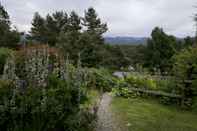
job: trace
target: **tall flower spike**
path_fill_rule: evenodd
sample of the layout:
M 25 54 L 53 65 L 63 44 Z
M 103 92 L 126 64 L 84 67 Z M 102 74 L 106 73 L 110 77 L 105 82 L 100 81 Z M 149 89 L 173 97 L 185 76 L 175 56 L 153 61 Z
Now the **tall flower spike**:
M 78 91 L 78 101 L 80 107 L 81 96 L 81 92 L 82 80 L 82 74 L 81 63 L 80 52 L 78 55 L 78 60 L 76 74 L 77 81 Z
M 7 80 L 16 81 L 18 78 L 15 73 L 15 63 L 13 54 L 11 54 L 7 59 L 7 60 L 4 67 L 3 76 L 2 78 L 5 80 Z

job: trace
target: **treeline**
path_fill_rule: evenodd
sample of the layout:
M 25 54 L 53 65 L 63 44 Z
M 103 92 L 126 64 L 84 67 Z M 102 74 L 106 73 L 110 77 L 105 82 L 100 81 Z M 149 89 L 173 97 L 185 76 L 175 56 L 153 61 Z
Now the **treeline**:
M 80 59 L 82 66 L 91 67 L 104 67 L 114 69 L 128 68 L 129 66 L 133 66 L 135 69 L 140 68 L 144 68 L 153 73 L 158 72 L 164 75 L 171 73 L 174 62 L 172 57 L 181 51 L 181 50 L 186 49 L 189 47 L 193 47 L 195 42 L 195 38 L 187 37 L 183 39 L 176 38 L 175 36 L 169 35 L 163 31 L 163 29 L 158 27 L 154 28 L 151 34 L 151 38 L 149 38 L 146 45 L 139 45 L 135 46 L 125 45 L 111 45 L 105 44 L 104 40 L 103 35 L 108 29 L 106 23 L 102 22 L 94 8 L 90 7 L 84 12 L 84 16 L 80 16 L 74 11 L 68 13 L 64 11 L 57 11 L 51 14 L 47 14 L 45 17 L 41 16 L 38 11 L 35 13 L 32 22 L 32 27 L 28 35 L 23 35 L 16 30 L 11 29 L 11 23 L 7 12 L 1 4 L 0 7 L 1 16 L 0 23 L 0 31 L 1 35 L 0 40 L 0 46 L 2 47 L 15 48 L 19 46 L 19 43 L 26 44 L 47 44 L 52 47 L 56 47 L 61 49 L 64 55 L 65 59 L 68 57 L 72 60 L 72 63 L 76 65 L 77 61 Z M 195 16 L 195 20 L 197 20 L 197 16 Z
M 9 18 L 9 16 L 7 12 L 1 4 L 0 2 L 0 44 L 1 48 L 2 46 L 11 48 L 15 48 L 20 39 L 20 35 L 18 31 L 15 29 L 11 29 L 11 22 Z
M 64 11 L 57 11 L 44 17 L 39 14 L 39 12 L 35 12 L 32 22 L 32 27 L 29 34 L 20 33 L 16 31 L 18 30 L 11 31 L 10 22 L 6 25 L 9 32 L 13 32 L 12 35 L 15 39 L 14 40 L 7 34 L 1 33 L 2 35 L 0 45 L 2 47 L 11 47 L 11 46 L 15 47 L 22 46 L 21 44 L 46 44 L 50 46 L 60 48 L 64 54 L 65 58 L 69 57 L 72 61 L 72 63 L 76 65 L 77 61 L 80 59 L 82 63 L 82 66 L 91 67 L 105 67 L 109 68 L 118 69 L 123 66 L 127 66 L 129 64 L 128 61 L 118 46 L 112 46 L 104 44 L 104 40 L 103 35 L 108 29 L 107 24 L 102 22 L 94 8 L 90 7 L 84 13 L 84 17 L 80 16 L 74 11 L 68 13 Z M 6 20 L 9 21 L 9 15 L 1 4 L 1 12 L 6 15 Z M 0 25 L 0 30 L 4 30 L 4 27 Z M 6 40 L 12 40 L 11 42 L 4 41 Z M 13 34 L 16 32 L 17 36 Z M 3 22 L 2 18 L 0 21 Z
M 136 68 L 140 68 L 138 67 L 144 68 L 150 72 L 155 73 L 155 72 L 159 72 L 164 75 L 170 75 L 171 72 L 172 74 L 172 68 L 174 63 L 173 56 L 185 49 L 187 49 L 190 47 L 194 47 L 195 45 L 195 38 L 189 37 L 189 36 L 185 38 L 177 38 L 164 32 L 162 28 L 157 27 L 155 28 L 154 28 L 151 34 L 151 38 L 148 39 L 146 45 L 120 45 L 120 47 L 125 54 L 125 55 L 129 60 L 130 64 Z
M 75 63 L 75 65 L 79 58 L 82 62 L 84 67 L 85 66 L 91 67 L 94 66 L 99 66 L 101 63 L 101 58 L 102 53 L 101 53 L 104 43 L 103 37 L 102 36 L 107 30 L 107 25 L 104 23 L 102 23 L 96 12 L 93 8 L 89 8 L 85 13 L 84 17 L 79 16 L 75 11 L 73 11 L 69 14 L 63 11 L 58 11 L 52 14 L 48 14 L 45 18 L 39 15 L 39 12 L 35 13 L 32 23 L 32 27 L 30 33 L 30 39 L 36 43 L 48 44 L 48 45 L 57 47 L 61 49 L 65 56 L 66 58 L 69 54 L 69 58 Z

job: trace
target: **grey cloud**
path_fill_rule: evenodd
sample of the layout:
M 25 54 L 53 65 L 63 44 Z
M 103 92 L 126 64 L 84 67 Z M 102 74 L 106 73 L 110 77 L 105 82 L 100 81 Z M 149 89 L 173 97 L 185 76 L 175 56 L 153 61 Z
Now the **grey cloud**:
M 31 22 L 34 12 L 39 11 L 42 15 L 46 15 L 47 13 L 51 13 L 57 10 L 64 10 L 68 12 L 72 10 L 76 11 L 81 15 L 83 15 L 84 10 L 91 6 L 95 7 L 99 15 L 103 21 L 108 23 L 109 31 L 104 35 L 111 36 L 119 36 L 123 35 L 130 36 L 149 36 L 152 30 L 155 26 L 159 26 L 163 27 L 165 31 L 171 34 L 181 37 L 189 35 L 194 35 L 195 28 L 192 16 L 193 16 L 196 11 L 197 14 L 197 10 L 193 7 L 197 4 L 196 0 L 1 0 L 2 4 L 6 7 L 10 15 L 14 25 L 15 25 L 21 30 L 29 30 L 31 26 Z

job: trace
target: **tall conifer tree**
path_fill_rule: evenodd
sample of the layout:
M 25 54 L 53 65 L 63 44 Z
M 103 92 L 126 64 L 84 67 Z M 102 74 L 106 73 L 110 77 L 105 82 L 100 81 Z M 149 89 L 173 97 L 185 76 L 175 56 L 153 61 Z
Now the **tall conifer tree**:
M 46 37 L 46 29 L 44 17 L 43 19 L 37 11 L 34 15 L 32 23 L 31 33 L 30 31 L 33 40 L 37 40 L 35 41 L 43 43 L 48 43 L 48 41 Z
M 1 4 L 0 2 L 0 46 L 14 48 L 16 47 L 20 39 L 19 34 L 17 31 L 18 30 L 11 30 L 11 24 L 8 13 L 5 9 Z
M 100 18 L 98 16 L 94 8 L 90 7 L 86 12 L 85 10 L 85 16 L 83 20 L 83 25 L 87 28 L 86 32 L 91 36 L 93 42 L 98 44 L 102 44 L 104 43 L 103 38 L 103 36 L 102 35 L 108 30 L 107 25 L 106 23 L 102 23 Z

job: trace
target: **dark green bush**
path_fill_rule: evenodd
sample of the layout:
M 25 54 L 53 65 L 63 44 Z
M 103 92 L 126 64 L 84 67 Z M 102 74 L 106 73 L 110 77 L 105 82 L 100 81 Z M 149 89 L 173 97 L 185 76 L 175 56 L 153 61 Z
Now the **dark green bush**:
M 196 113 L 197 111 L 197 97 L 194 97 L 193 102 L 192 108 Z
M 159 99 L 162 104 L 169 105 L 179 105 L 180 104 L 180 100 L 182 99 L 177 98 L 173 98 L 164 96 L 160 96 Z
M 180 92 L 184 99 L 182 102 L 182 106 L 188 108 L 192 107 L 192 104 L 194 104 L 194 100 L 193 100 L 197 95 L 197 48 L 195 47 L 190 47 L 190 48 L 182 50 L 182 51 L 173 57 L 173 59 L 175 62 L 173 69 L 174 70 L 174 74 L 177 80 L 178 80 L 177 83 L 176 89 L 179 93 Z

